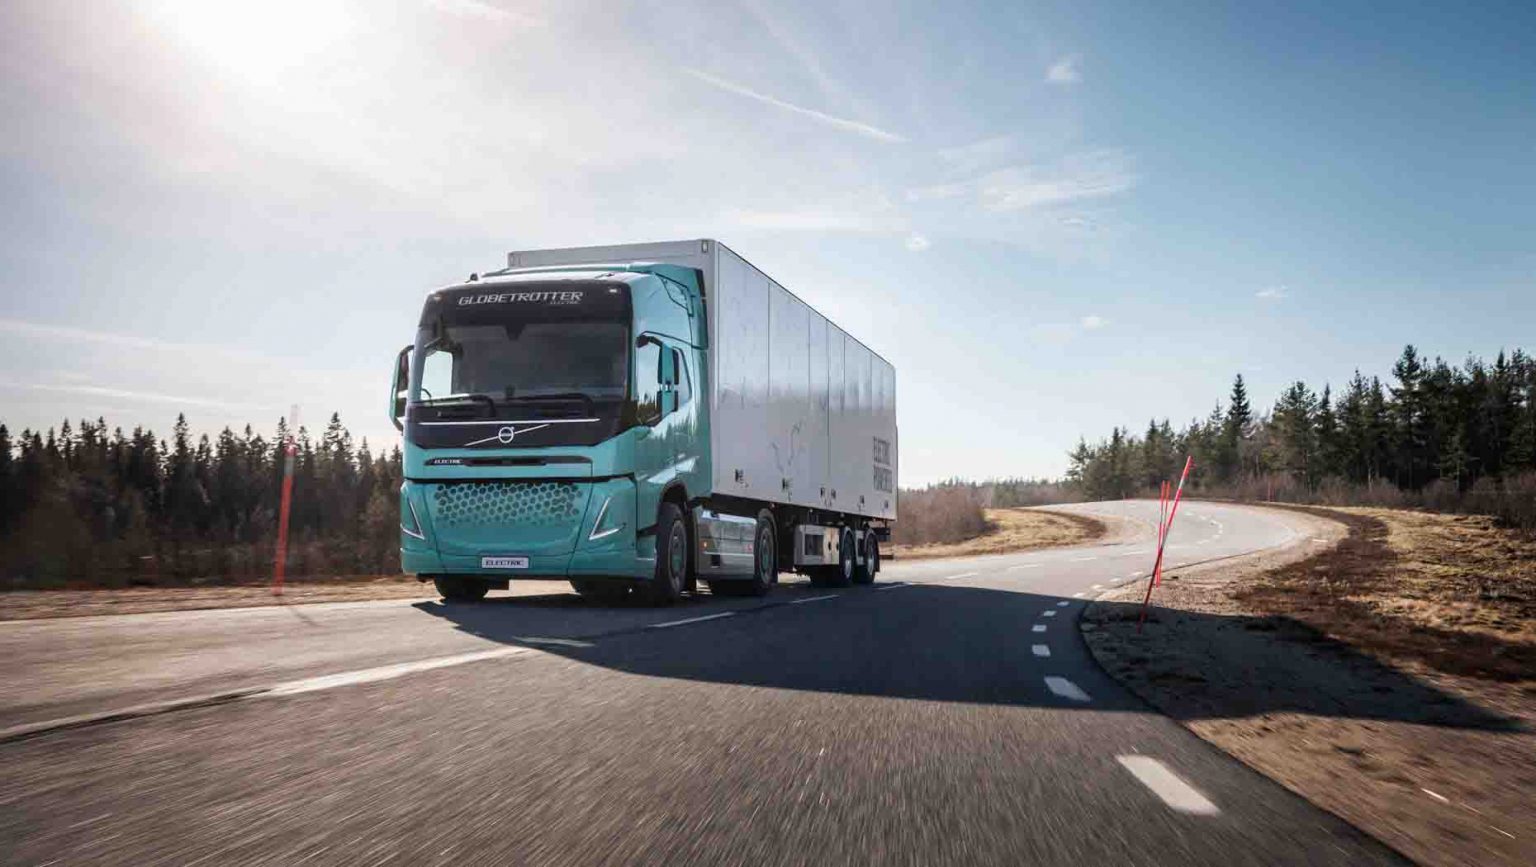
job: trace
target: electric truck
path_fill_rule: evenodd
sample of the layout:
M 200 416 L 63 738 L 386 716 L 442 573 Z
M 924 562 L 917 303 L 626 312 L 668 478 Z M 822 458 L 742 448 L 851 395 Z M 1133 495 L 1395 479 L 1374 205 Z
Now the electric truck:
M 895 374 L 893 366 L 719 241 L 700 240 L 511 252 L 507 267 L 435 290 L 426 297 L 413 343 L 398 352 L 391 392 L 391 418 L 403 434 L 404 481 L 400 493 L 401 566 L 451 601 L 474 602 L 516 578 L 565 579 L 583 596 L 610 603 L 634 596 L 649 604 L 668 604 L 704 582 L 715 595 L 764 595 L 784 572 L 799 572 L 821 587 L 874 582 L 897 509 L 898 477 Z

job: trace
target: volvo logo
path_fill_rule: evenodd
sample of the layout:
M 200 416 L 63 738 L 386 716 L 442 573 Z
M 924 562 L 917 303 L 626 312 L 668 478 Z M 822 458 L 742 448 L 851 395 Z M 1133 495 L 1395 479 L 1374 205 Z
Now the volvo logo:
M 549 426 L 549 424 L 537 424 L 526 426 L 520 429 L 512 425 L 505 425 L 499 428 L 495 435 L 465 443 L 464 447 L 471 447 L 483 445 L 495 442 L 501 445 L 511 445 L 519 433 L 529 433 Z
M 496 437 L 499 442 L 503 444 L 509 444 L 513 442 L 517 432 L 515 427 L 511 426 L 504 426 L 498 430 Z

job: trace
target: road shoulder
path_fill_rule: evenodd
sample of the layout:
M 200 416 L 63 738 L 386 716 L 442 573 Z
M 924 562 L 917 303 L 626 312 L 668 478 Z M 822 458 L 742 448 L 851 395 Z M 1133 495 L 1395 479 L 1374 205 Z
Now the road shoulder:
M 1358 585 L 1334 587 L 1369 562 L 1401 569 L 1367 515 L 1329 510 L 1274 511 L 1301 532 L 1297 543 L 1254 555 L 1172 572 L 1153 595 L 1153 606 L 1143 630 L 1136 629 L 1144 583 L 1106 593 L 1086 610 L 1080 622 L 1086 642 L 1099 664 L 1122 684 L 1208 742 L 1411 857 L 1425 864 L 1528 864 L 1536 851 L 1536 821 L 1525 802 L 1536 783 L 1536 691 L 1530 682 L 1455 674 L 1389 652 L 1409 645 L 1386 642 L 1379 621 L 1356 609 Z M 1323 607 L 1330 594 L 1352 602 Z

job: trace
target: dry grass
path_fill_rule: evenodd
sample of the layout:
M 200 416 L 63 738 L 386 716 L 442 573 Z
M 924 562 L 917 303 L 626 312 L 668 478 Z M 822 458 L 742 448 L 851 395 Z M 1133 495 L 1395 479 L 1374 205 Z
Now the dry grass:
M 436 598 L 435 588 L 430 584 L 421 584 L 412 576 L 397 575 L 372 578 L 340 579 L 321 581 L 297 581 L 287 584 L 283 596 L 274 596 L 268 584 L 231 586 L 167 587 L 85 590 L 41 590 L 0 593 L 0 621 L 124 614 L 328 602 L 345 602 L 390 599 Z
M 1092 518 L 1074 514 L 1033 509 L 1010 509 L 985 509 L 986 529 L 982 534 L 959 542 L 937 544 L 893 546 L 895 556 L 902 559 L 953 557 L 1005 553 L 1036 548 L 1064 546 L 1082 544 L 1102 537 L 1106 529 L 1103 523 Z
M 1328 553 L 1276 571 L 1236 595 L 1236 601 L 1271 614 L 1289 616 L 1368 653 L 1394 660 L 1412 662 L 1446 673 L 1508 681 L 1536 680 L 1536 535 L 1501 528 L 1487 516 L 1449 515 L 1374 508 L 1316 509 L 1317 514 L 1345 522 L 1350 535 Z
M 1142 588 L 1130 586 L 1107 594 L 1085 612 L 1082 628 L 1095 657 L 1118 680 L 1201 737 L 1427 866 L 1536 864 L 1536 815 L 1529 806 L 1536 784 L 1536 643 L 1532 639 L 1536 583 L 1536 540 L 1485 518 L 1376 508 L 1293 508 L 1285 520 L 1311 522 L 1300 535 L 1338 541 L 1323 550 L 1308 541 L 1287 551 L 1180 571 L 1156 591 L 1145 631 L 1135 628 Z

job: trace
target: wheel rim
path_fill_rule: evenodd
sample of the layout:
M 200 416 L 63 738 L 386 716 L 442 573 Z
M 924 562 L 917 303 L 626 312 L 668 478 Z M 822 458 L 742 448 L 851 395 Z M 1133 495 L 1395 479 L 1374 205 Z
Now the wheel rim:
M 854 549 L 854 545 L 850 544 L 845 546 L 845 556 L 841 557 L 840 567 L 842 575 L 844 579 L 851 579 L 854 569 L 855 562 Z
M 771 581 L 774 569 L 771 533 L 766 528 L 759 534 L 758 543 L 758 570 L 763 581 Z
M 686 566 L 686 546 L 681 527 L 676 527 L 670 536 L 668 546 L 669 581 L 675 586 L 680 585 L 682 574 Z

